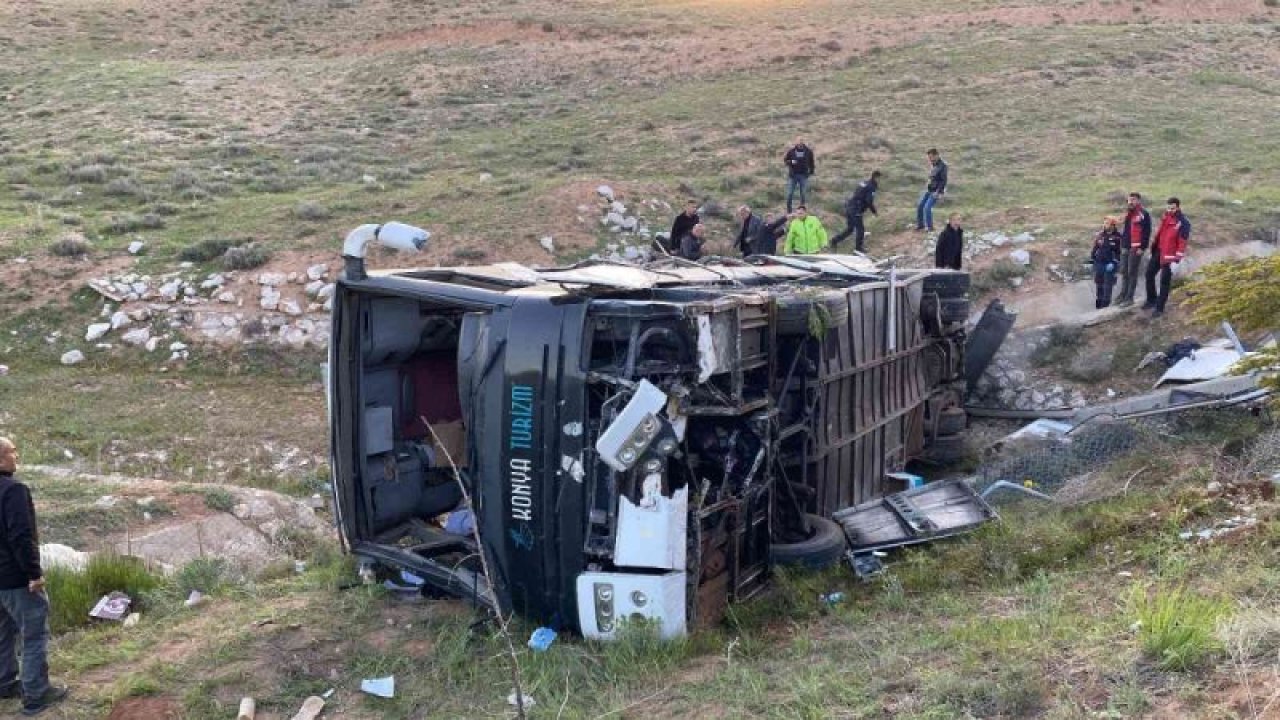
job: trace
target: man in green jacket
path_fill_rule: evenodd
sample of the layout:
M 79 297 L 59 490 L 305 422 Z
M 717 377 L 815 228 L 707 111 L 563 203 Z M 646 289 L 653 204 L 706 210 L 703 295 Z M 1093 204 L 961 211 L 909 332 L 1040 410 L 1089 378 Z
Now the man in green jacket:
M 803 205 L 799 205 L 792 216 L 783 250 L 783 254 L 817 254 L 828 246 L 828 236 L 827 232 L 818 218 L 807 214 L 807 208 Z

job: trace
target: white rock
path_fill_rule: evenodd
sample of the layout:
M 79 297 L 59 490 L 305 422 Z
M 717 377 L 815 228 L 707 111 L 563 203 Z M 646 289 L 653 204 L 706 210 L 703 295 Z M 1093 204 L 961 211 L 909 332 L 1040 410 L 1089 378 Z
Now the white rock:
M 611 202 L 614 200 L 614 191 L 609 185 L 599 185 L 596 189 L 597 194 L 602 197 Z
M 285 274 L 276 272 L 267 272 L 259 274 L 257 280 L 260 285 L 269 286 L 276 286 L 284 284 L 288 281 Z
M 185 343 L 178 341 L 170 344 L 168 349 L 172 352 L 177 352 L 182 351 L 187 349 L 188 347 Z
M 336 289 L 333 283 L 327 284 L 318 291 L 316 298 L 319 301 L 330 301 Z
M 539 241 L 541 246 L 549 253 L 554 254 L 555 250 L 554 240 L 552 236 L 544 236 Z
M 145 246 L 144 242 L 135 240 L 128 245 L 127 250 L 130 254 L 136 255 L 140 253 Z
M 324 311 L 328 312 L 332 312 L 333 304 L 333 298 L 329 297 L 324 303 L 323 307 Z
M 160 342 L 160 338 L 156 337 L 149 337 L 145 342 L 145 348 L 147 352 L 154 352 Z
M 133 321 L 125 311 L 117 311 L 110 317 L 110 329 L 118 329 L 130 325 Z
M 1024 249 L 1017 249 L 1009 253 L 1009 259 L 1016 263 L 1025 266 L 1029 266 L 1031 263 L 1030 253 Z
M 1036 238 L 1029 232 L 1023 232 L 1010 238 L 1012 242 L 1018 244 L 1022 244 L 1035 241 Z
M 613 212 L 609 212 L 604 219 L 606 224 L 613 226 L 621 226 L 626 218 L 621 213 Z
M 627 206 L 620 201 L 615 200 L 610 203 L 610 210 L 617 213 L 621 214 L 625 214 L 627 211 Z
M 182 280 L 178 279 L 174 279 L 162 285 L 159 289 L 159 294 L 164 301 L 173 302 L 177 299 L 182 290 L 183 284 Z
M 319 292 L 326 284 L 321 280 L 317 279 L 309 282 L 305 287 L 305 292 L 308 297 L 316 297 Z
M 373 184 L 377 182 L 377 177 L 369 174 L 362 174 L 362 181 L 366 184 Z
M 232 303 L 236 302 L 236 296 L 232 292 L 228 291 L 223 291 L 217 295 L 217 299 L 221 302 L 226 303 Z
M 140 327 L 129 331 L 122 336 L 121 340 L 129 345 L 140 346 L 146 344 L 151 336 L 149 327 Z
M 638 220 L 633 216 L 629 216 L 624 218 L 623 222 L 621 224 L 622 229 L 629 231 L 635 231 L 638 226 Z
M 486 182 L 490 181 L 493 177 L 492 173 L 486 172 L 481 172 L 478 177 L 481 182 Z
M 86 331 L 85 338 L 87 342 L 95 341 L 104 336 L 113 326 L 109 323 L 95 323 L 89 325 Z
M 289 315 L 302 315 L 302 310 L 297 301 L 290 299 L 286 299 L 279 302 L 279 310 Z
M 209 289 L 218 288 L 225 284 L 225 277 L 221 274 L 215 274 L 217 273 L 211 275 L 200 283 L 200 288 L 208 290 Z
M 74 365 L 84 361 L 85 357 L 83 353 L 79 350 L 72 350 L 65 353 L 61 356 L 60 361 L 63 365 Z
M 309 280 L 319 280 L 325 277 L 328 271 L 328 266 L 324 264 L 318 264 L 307 267 L 306 274 Z
M 270 285 L 266 285 L 262 289 L 260 301 L 260 306 L 266 310 L 276 310 L 279 304 L 281 297 L 280 292 Z

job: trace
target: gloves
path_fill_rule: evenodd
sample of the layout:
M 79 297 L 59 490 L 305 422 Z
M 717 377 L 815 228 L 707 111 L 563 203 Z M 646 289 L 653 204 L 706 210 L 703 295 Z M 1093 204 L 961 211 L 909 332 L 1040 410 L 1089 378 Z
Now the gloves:
M 1116 264 L 1114 262 L 1106 263 L 1105 270 L 1107 273 L 1111 273 L 1115 272 L 1116 268 Z

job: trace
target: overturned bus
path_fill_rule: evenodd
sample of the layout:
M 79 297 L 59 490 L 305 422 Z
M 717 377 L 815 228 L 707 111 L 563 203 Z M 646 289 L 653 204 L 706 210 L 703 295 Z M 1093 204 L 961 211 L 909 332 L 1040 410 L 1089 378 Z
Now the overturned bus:
M 960 409 L 968 275 L 950 271 L 885 269 L 863 256 L 761 257 L 693 263 L 668 259 L 644 265 L 598 262 L 538 270 L 515 264 L 365 272 L 362 249 L 348 244 L 347 268 L 334 294 L 329 393 L 336 516 L 343 540 L 365 570 L 406 570 L 425 580 L 426 588 L 592 637 L 609 638 L 627 618 L 649 618 L 669 637 L 721 620 L 729 604 L 750 598 L 766 587 L 775 562 L 826 565 L 842 556 L 845 537 L 829 517 L 836 511 L 899 489 L 890 476 L 912 459 L 948 456 L 964 423 Z M 443 517 L 454 512 L 466 519 L 463 489 L 468 491 L 483 548 Z M 426 238 L 397 226 L 401 238 L 418 247 Z M 480 550 L 490 565 L 493 588 L 480 571 Z M 365 241 L 376 234 L 389 226 L 366 226 Z

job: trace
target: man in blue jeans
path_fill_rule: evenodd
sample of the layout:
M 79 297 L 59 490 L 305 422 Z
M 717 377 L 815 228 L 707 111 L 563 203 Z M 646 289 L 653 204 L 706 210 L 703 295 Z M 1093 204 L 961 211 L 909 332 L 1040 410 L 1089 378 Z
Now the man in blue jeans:
M 9 438 L 0 437 L 0 698 L 23 698 L 22 716 L 35 716 L 65 698 L 68 692 L 65 687 L 51 685 L 48 677 L 47 646 L 49 634 L 48 621 L 49 606 L 41 565 L 34 507 L 29 489 L 15 478 L 18 456 L 16 446 Z M 18 644 L 21 648 L 21 673 L 19 677 Z
M 800 197 L 799 201 L 800 205 L 805 205 L 807 201 L 807 188 L 809 179 L 815 172 L 815 159 L 813 150 L 798 138 L 795 143 L 787 152 L 783 158 L 788 170 L 787 214 L 792 213 L 794 197 L 798 189 Z
M 922 195 L 917 207 L 917 213 L 916 230 L 922 230 L 933 231 L 932 209 L 936 203 L 945 193 L 947 182 L 947 165 L 941 158 L 939 152 L 936 148 L 930 148 L 926 154 L 930 166 L 928 184 L 926 190 Z

